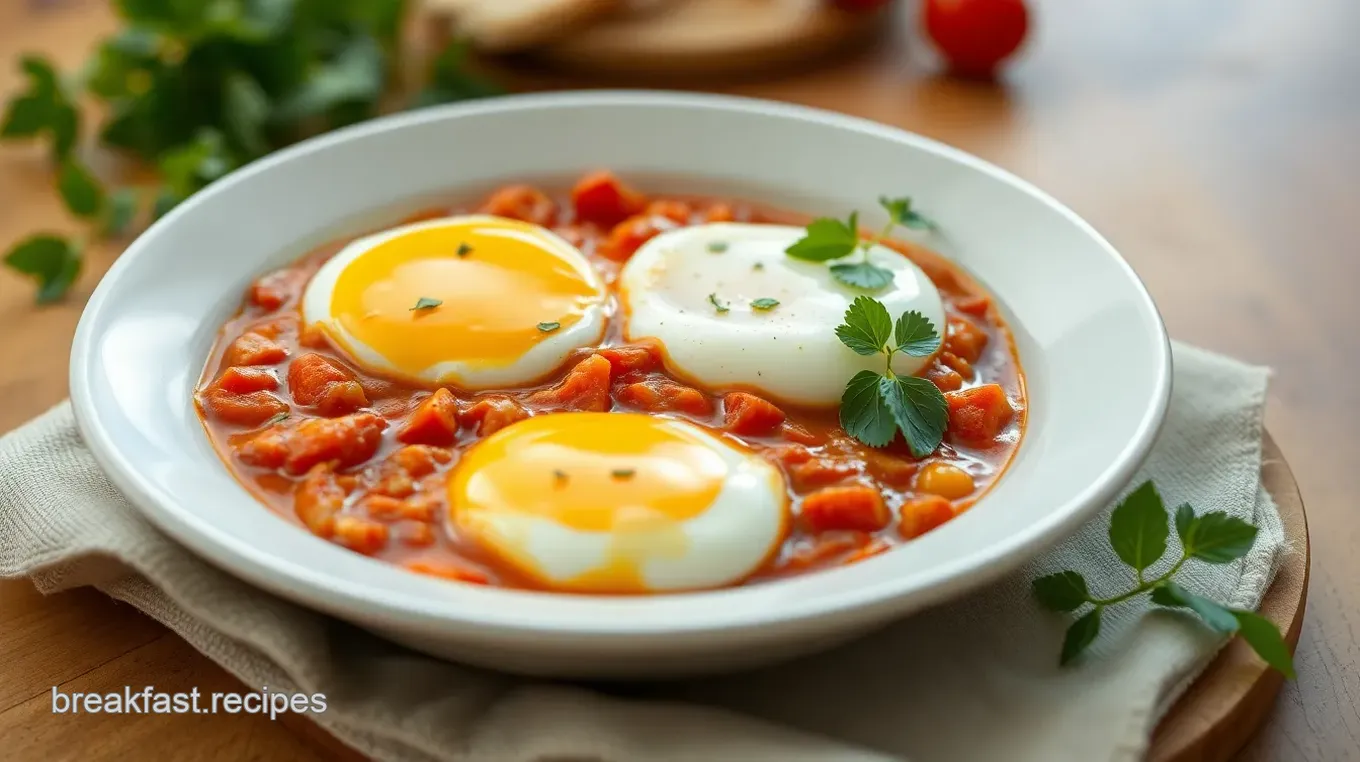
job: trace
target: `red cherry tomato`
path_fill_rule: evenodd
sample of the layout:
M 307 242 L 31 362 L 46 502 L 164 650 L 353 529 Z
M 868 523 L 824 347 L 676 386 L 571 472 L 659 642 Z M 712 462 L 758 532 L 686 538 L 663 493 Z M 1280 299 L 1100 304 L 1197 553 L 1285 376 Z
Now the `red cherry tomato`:
M 865 12 L 875 10 L 885 6 L 892 2 L 892 0 L 833 0 L 836 6 L 848 11 L 855 12 Z
M 1017 49 L 1025 37 L 1028 26 L 1028 13 L 1023 0 L 924 0 L 924 27 L 954 71 L 964 76 L 987 77 L 992 75 L 1000 63 Z

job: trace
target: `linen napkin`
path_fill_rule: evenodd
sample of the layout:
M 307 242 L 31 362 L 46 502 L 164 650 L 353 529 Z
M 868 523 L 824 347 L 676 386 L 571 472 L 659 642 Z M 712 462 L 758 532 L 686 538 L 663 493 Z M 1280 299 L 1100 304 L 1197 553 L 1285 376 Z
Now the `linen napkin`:
M 1056 660 L 1068 618 L 1041 610 L 1028 592 L 1031 578 L 1067 567 L 1081 571 L 1099 595 L 1125 589 L 1130 578 L 1107 546 L 1108 511 L 1009 579 L 915 616 L 831 652 L 774 667 L 725 677 L 605 688 L 537 681 L 435 660 L 255 589 L 201 561 L 160 534 L 108 483 L 82 442 L 65 403 L 0 440 L 0 576 L 29 576 L 44 593 L 89 584 L 153 616 L 252 687 L 325 693 L 329 709 L 313 718 L 347 744 L 379 760 L 422 762 L 650 761 L 911 759 L 920 762 L 991 760 L 1061 762 L 1141 759 L 1159 718 L 1225 642 L 1190 617 L 1135 601 L 1107 610 L 1099 641 L 1074 667 L 1058 668 Z M 1179 578 L 1187 588 L 1236 607 L 1256 608 L 1286 550 L 1279 515 L 1259 481 L 1266 370 L 1183 345 L 1174 346 L 1174 397 L 1165 427 L 1134 485 L 1152 477 L 1169 505 L 1189 502 L 1199 511 L 1222 510 L 1256 524 L 1261 530 L 1250 554 L 1229 565 L 1187 564 Z

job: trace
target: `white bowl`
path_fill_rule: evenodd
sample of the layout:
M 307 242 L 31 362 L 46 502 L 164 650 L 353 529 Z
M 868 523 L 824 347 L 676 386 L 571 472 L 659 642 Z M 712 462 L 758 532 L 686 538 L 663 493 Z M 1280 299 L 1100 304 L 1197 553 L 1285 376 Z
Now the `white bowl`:
M 1069 533 L 1119 493 L 1147 453 L 1167 409 L 1171 379 L 1169 344 L 1154 303 L 1129 266 L 1086 222 L 1031 185 L 972 156 L 916 135 L 862 120 L 800 107 L 725 97 L 639 92 L 584 92 L 509 97 L 402 114 L 335 132 L 272 155 L 215 183 L 155 224 L 131 245 L 99 285 L 81 317 L 72 352 L 71 397 L 84 438 L 113 482 L 161 529 L 214 564 L 260 587 L 431 653 L 497 668 L 563 676 L 653 676 L 755 665 L 828 646 L 1003 575 Z M 997 486 L 970 511 L 907 546 L 852 566 L 770 583 L 709 592 L 643 597 L 589 597 L 498 589 L 440 581 L 361 556 L 287 524 L 256 501 L 238 484 L 210 446 L 192 403 L 192 392 L 220 324 L 238 307 L 249 280 L 319 242 L 372 224 L 375 210 L 415 207 L 415 199 L 457 189 L 482 190 L 511 179 L 567 178 L 605 166 L 658 191 L 715 192 L 841 217 L 852 208 L 869 214 L 880 194 L 911 194 L 947 233 L 938 248 L 955 257 L 995 293 L 1011 321 L 1029 388 L 1028 428 L 1014 461 Z

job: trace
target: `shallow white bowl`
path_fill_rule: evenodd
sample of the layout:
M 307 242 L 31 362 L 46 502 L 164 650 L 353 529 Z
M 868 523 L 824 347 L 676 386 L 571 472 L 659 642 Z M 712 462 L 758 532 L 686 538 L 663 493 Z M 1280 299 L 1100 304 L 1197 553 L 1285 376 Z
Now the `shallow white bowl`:
M 586 92 L 512 97 L 420 111 L 366 123 L 302 143 L 235 172 L 178 207 L 134 242 L 101 282 L 82 315 L 72 350 L 71 397 L 84 438 L 114 483 L 162 529 L 204 558 L 253 584 L 434 654 L 504 669 L 569 676 L 652 676 L 754 665 L 827 646 L 996 578 L 1063 537 L 1119 493 L 1148 451 L 1165 413 L 1170 393 L 1170 347 L 1154 303 L 1128 265 L 1089 225 L 1035 187 L 974 157 L 913 134 L 845 116 L 786 105 L 722 97 L 638 92 Z M 975 508 L 908 546 L 853 566 L 766 584 L 711 592 L 645 597 L 585 597 L 506 590 L 439 581 L 363 557 L 290 526 L 258 503 L 236 482 L 210 446 L 192 405 L 192 392 L 218 327 L 236 309 L 251 278 L 326 239 L 361 230 L 379 209 L 413 208 L 420 197 L 460 189 L 481 190 L 511 179 L 568 178 L 604 166 L 653 189 L 734 195 L 840 217 L 857 208 L 869 214 L 880 194 L 911 194 L 947 233 L 933 244 L 972 271 L 999 297 L 1014 329 L 1030 395 L 1028 431 L 1007 474 Z

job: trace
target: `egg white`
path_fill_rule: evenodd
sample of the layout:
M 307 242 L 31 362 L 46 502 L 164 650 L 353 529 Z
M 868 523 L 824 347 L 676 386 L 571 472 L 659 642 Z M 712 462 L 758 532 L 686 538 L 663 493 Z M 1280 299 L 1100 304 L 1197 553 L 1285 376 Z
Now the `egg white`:
M 454 523 L 458 529 L 515 566 L 557 589 L 574 591 L 573 580 L 607 567 L 617 552 L 626 548 L 646 557 L 636 568 L 647 590 L 657 592 L 712 588 L 735 583 L 755 571 L 784 538 L 788 509 L 783 477 L 776 467 L 754 454 L 741 451 L 688 422 L 657 420 L 663 425 L 685 429 L 722 457 L 729 468 L 720 490 L 708 508 L 695 517 L 652 530 L 626 533 L 590 532 L 564 526 L 545 517 L 509 510 L 454 508 Z
M 652 337 L 662 342 L 671 369 L 709 388 L 752 387 L 786 402 L 822 406 L 839 403 L 848 381 L 860 370 L 883 371 L 883 356 L 860 356 L 841 343 L 834 332 L 854 298 L 866 294 L 883 303 L 894 320 L 905 311 L 918 310 L 944 335 L 945 313 L 939 292 L 923 271 L 904 255 L 878 244 L 870 248 L 868 261 L 895 274 L 891 285 L 871 293 L 842 284 L 833 277 L 826 263 L 798 260 L 784 251 L 806 233 L 801 227 L 736 223 L 716 223 L 673 230 L 652 238 L 636 252 L 620 273 L 620 293 L 626 315 L 625 334 L 629 340 Z M 929 360 L 898 353 L 893 357 L 893 372 L 907 376 L 919 372 Z M 763 298 L 777 299 L 780 305 L 766 312 L 752 307 L 750 302 Z M 721 313 L 710 300 L 710 293 L 729 309 Z M 858 252 L 846 261 L 858 261 Z
M 424 221 L 389 229 L 355 240 L 347 245 L 320 268 L 308 284 L 302 300 L 303 319 L 308 325 L 321 323 L 364 368 L 414 381 L 432 384 L 451 384 L 472 390 L 499 388 L 537 381 L 562 365 L 574 350 L 597 345 L 603 336 L 607 321 L 607 294 L 597 271 L 577 248 L 547 229 L 538 229 L 545 247 L 558 252 L 601 296 L 587 308 L 579 321 L 547 335 L 509 364 L 499 365 L 461 361 L 440 362 L 413 374 L 397 367 L 384 357 L 378 349 L 360 342 L 332 317 L 331 304 L 336 283 L 347 266 L 373 248 L 397 237 L 424 229 L 462 223 L 504 222 L 499 218 L 488 215 L 464 215 Z M 559 316 L 543 316 L 536 319 L 544 321 L 556 320 Z

